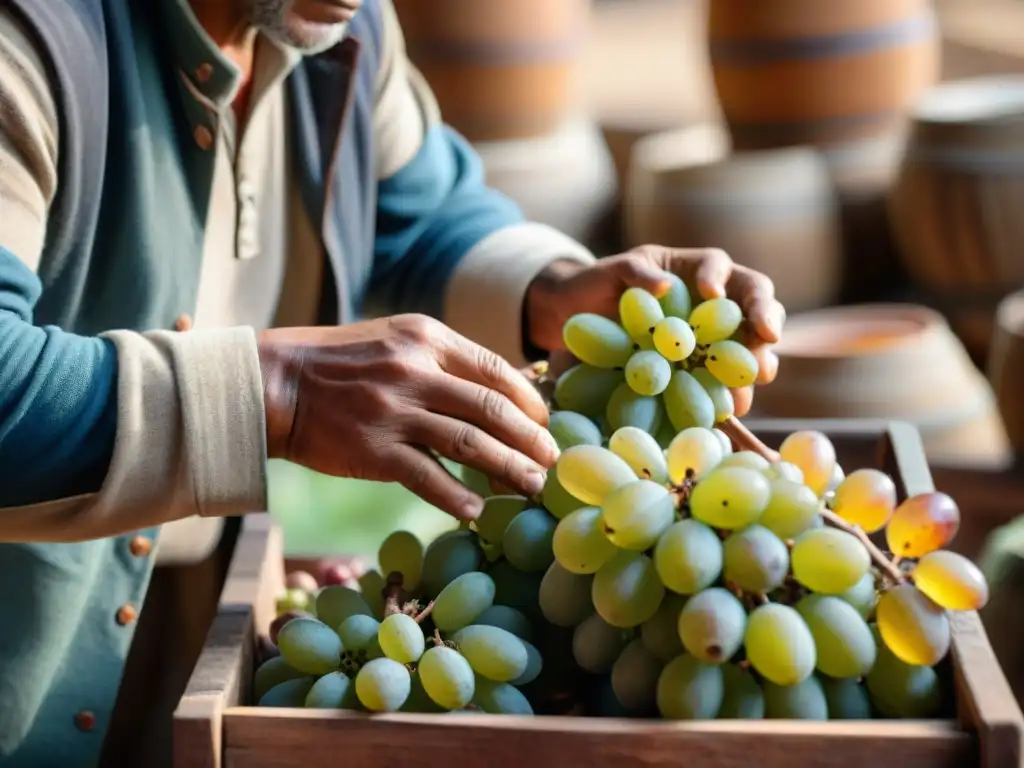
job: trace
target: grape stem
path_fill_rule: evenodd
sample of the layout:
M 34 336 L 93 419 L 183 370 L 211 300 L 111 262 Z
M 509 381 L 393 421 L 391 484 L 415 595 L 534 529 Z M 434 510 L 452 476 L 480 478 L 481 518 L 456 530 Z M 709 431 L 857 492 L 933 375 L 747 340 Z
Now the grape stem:
M 424 620 L 432 613 L 435 604 L 432 600 L 424 609 L 413 618 L 419 625 Z
M 765 444 L 734 416 L 730 416 L 718 425 L 720 430 L 728 436 L 736 448 L 741 451 L 750 451 L 760 455 L 770 462 L 774 463 L 780 460 L 780 455 Z
M 383 595 L 385 599 L 385 606 L 384 613 L 385 617 L 402 612 L 402 607 L 405 602 L 405 596 L 403 586 L 403 575 L 399 572 L 395 571 L 388 574 L 386 584 L 383 590 Z

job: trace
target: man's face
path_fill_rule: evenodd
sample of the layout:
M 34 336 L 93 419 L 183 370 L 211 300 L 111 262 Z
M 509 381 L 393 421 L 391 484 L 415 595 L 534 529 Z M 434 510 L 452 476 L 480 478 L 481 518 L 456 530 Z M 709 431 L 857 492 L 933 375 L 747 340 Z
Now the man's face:
M 279 42 L 309 54 L 319 53 L 332 47 L 344 37 L 346 26 L 360 6 L 362 0 L 248 0 L 251 7 L 251 20 L 254 26 Z

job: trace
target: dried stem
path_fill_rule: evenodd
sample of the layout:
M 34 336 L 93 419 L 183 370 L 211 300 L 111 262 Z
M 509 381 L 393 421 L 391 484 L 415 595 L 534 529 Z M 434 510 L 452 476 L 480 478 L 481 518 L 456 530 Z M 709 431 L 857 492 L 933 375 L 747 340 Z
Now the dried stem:
M 419 624 L 423 622 L 432 612 L 435 604 L 434 601 L 431 601 L 422 612 L 415 616 L 415 621 Z
M 403 588 L 403 575 L 399 572 L 395 571 L 388 574 L 386 584 L 383 590 L 383 595 L 385 599 L 385 604 L 384 615 L 388 616 L 402 612 L 402 608 L 405 603 L 405 592 Z
M 734 416 L 730 416 L 718 426 L 730 439 L 738 450 L 751 451 L 760 455 L 772 463 L 779 461 L 780 457 L 778 453 L 770 448 L 764 443 Z

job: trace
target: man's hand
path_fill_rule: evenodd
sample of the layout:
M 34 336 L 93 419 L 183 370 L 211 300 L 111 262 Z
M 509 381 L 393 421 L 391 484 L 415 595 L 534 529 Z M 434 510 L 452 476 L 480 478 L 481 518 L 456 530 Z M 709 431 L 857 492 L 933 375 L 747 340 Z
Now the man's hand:
M 404 315 L 341 327 L 277 329 L 261 333 L 258 342 L 264 385 L 269 457 L 286 459 L 329 475 L 396 482 L 459 519 L 475 519 L 482 507 L 482 499 L 451 476 L 426 450 L 479 470 L 505 486 L 531 496 L 542 489 L 545 471 L 558 458 L 557 446 L 546 430 L 547 410 L 539 395 L 526 378 L 495 354 L 462 337 L 437 321 L 418 315 Z
M 666 273 L 676 274 L 686 283 L 694 301 L 727 296 L 740 304 L 746 319 L 744 331 L 746 344 L 756 355 L 759 365 L 758 384 L 770 383 L 777 373 L 778 359 L 769 346 L 779 341 L 785 317 L 784 307 L 774 298 L 774 285 L 765 275 L 735 264 L 724 251 L 716 249 L 676 249 L 658 246 L 643 246 L 624 254 L 604 259 L 589 267 L 570 261 L 555 262 L 537 277 L 529 289 L 525 310 L 531 343 L 540 349 L 557 354 L 564 349 L 562 326 L 572 315 L 585 312 L 594 313 L 617 319 L 619 297 L 628 287 L 640 287 L 660 297 L 670 286 Z M 753 387 L 734 391 L 736 415 L 741 416 L 749 411 L 753 396 Z

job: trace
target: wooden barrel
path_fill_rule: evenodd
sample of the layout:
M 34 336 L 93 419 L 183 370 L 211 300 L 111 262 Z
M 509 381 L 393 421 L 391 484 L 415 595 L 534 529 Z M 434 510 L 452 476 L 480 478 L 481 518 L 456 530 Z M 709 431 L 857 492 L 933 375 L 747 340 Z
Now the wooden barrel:
M 758 415 L 787 418 L 853 418 L 906 420 L 918 426 L 931 461 L 982 466 L 1003 466 L 1011 454 L 991 389 L 940 314 L 923 307 L 904 304 L 866 304 L 811 312 L 789 318 L 782 341 L 776 348 L 780 361 L 778 376 L 771 386 L 759 388 L 754 404 Z
M 710 0 L 709 29 L 711 63 L 718 96 L 738 149 L 814 143 L 825 144 L 884 133 L 903 120 L 906 111 L 922 90 L 935 81 L 938 70 L 937 28 L 928 0 Z
M 537 137 L 557 128 L 575 105 L 578 69 L 589 13 L 589 0 L 502 0 L 496 3 L 473 0 L 393 0 L 403 26 L 409 56 L 432 87 L 446 121 L 474 142 Z
M 819 153 L 806 147 L 728 154 L 728 135 L 718 125 L 705 125 L 651 136 L 638 142 L 634 149 L 631 179 L 624 213 L 628 245 L 652 242 L 681 247 L 715 246 L 725 249 L 738 262 L 769 275 L 775 282 L 778 298 L 792 312 L 831 304 L 838 295 L 840 275 L 839 224 L 831 178 Z
M 924 96 L 914 110 L 914 120 L 903 164 L 890 198 L 890 212 L 900 252 L 908 271 L 924 290 L 926 302 L 942 310 L 976 359 L 984 360 L 993 333 L 995 308 L 1003 297 L 1024 285 L 1024 96 L 1024 76 L 1011 75 L 962 80 L 940 85 Z
M 996 394 L 999 410 L 1004 422 L 1010 441 L 1019 456 L 1024 457 L 1024 292 L 1018 292 L 1006 298 L 998 307 L 996 327 L 991 349 L 988 369 L 990 381 Z

